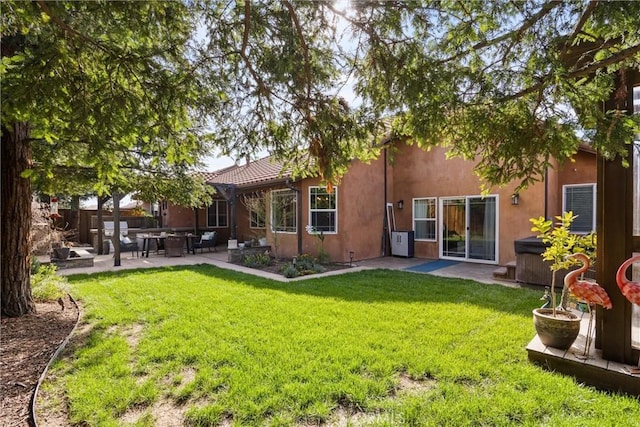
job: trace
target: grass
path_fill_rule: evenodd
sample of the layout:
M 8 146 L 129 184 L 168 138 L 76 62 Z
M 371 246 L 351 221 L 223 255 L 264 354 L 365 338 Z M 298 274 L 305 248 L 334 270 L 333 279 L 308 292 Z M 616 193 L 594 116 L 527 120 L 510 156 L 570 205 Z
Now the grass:
M 534 334 L 530 310 L 539 304 L 539 292 L 396 271 L 376 270 L 285 284 L 208 266 L 198 266 L 69 277 L 72 294 L 82 301 L 89 327 L 79 347 L 56 365 L 49 389 L 63 390 L 71 423 L 91 425 L 168 425 L 160 408 L 179 416 L 187 425 L 315 425 L 319 424 L 388 426 L 403 425 L 636 425 L 640 416 L 640 403 L 636 399 L 600 392 L 578 384 L 572 379 L 540 369 L 527 361 L 525 347 Z

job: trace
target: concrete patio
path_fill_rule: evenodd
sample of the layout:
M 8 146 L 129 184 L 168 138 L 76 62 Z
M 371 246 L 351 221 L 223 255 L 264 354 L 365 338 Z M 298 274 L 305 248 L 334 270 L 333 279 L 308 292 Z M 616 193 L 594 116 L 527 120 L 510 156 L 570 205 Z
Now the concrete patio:
M 215 251 L 192 254 L 188 253 L 180 257 L 168 257 L 161 253 L 157 254 L 152 252 L 148 258 L 141 255 L 137 257 L 130 252 L 121 253 L 121 266 L 114 266 L 113 254 L 103 255 L 95 255 L 93 267 L 67 268 L 57 270 L 60 275 L 89 274 L 106 271 L 119 271 L 128 269 L 153 268 L 168 266 L 178 266 L 202 264 L 210 264 L 218 267 L 232 270 L 285 282 L 311 279 L 319 275 L 312 275 L 289 279 L 281 275 L 246 267 L 241 265 L 229 263 L 226 245 L 218 245 Z M 444 277 L 469 279 L 484 283 L 518 287 L 518 283 L 498 280 L 493 277 L 494 265 L 460 262 L 434 269 L 427 273 Z M 428 259 L 395 257 L 387 256 L 373 259 L 354 261 L 350 268 L 325 272 L 322 276 L 334 275 L 379 268 L 401 270 L 436 262 Z M 42 262 L 48 262 L 49 256 L 42 256 L 38 258 Z M 425 274 L 418 271 L 413 271 L 417 274 Z

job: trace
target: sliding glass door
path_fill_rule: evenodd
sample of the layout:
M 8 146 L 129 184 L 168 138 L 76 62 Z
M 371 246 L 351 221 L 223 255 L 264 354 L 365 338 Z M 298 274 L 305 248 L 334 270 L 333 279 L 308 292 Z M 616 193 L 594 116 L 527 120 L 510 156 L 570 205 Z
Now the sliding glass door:
M 466 198 L 452 198 L 450 199 L 441 199 L 442 237 L 441 246 L 441 257 L 458 258 L 466 258 L 466 234 L 467 225 L 466 216 Z
M 474 261 L 496 262 L 497 258 L 497 196 L 491 196 L 483 197 L 474 196 L 470 197 L 440 198 L 441 235 L 440 254 L 441 258 Z

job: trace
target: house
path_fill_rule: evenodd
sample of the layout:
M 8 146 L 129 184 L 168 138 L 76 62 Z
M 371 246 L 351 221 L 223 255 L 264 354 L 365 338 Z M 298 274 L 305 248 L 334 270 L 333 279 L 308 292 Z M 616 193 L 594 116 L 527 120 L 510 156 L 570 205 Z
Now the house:
M 582 146 L 571 162 L 548 169 L 544 182 L 535 183 L 519 194 L 514 193 L 516 183 L 492 190 L 484 197 L 480 192 L 480 181 L 474 173 L 472 161 L 446 158 L 446 149 L 438 147 L 425 151 L 414 145 L 397 142 L 392 161 L 385 152 L 377 159 L 368 163 L 354 160 L 349 170 L 330 194 L 315 177 L 296 181 L 272 156 L 207 174 L 204 179 L 217 189 L 217 196 L 210 206 L 198 210 L 169 206 L 165 220 L 166 227 L 196 227 L 200 230 L 217 230 L 221 242 L 233 237 L 241 241 L 264 236 L 278 257 L 289 258 L 301 253 L 317 254 L 320 244 L 335 262 L 346 262 L 389 255 L 389 228 L 414 231 L 414 256 L 432 259 L 447 259 L 503 265 L 515 260 L 514 241 L 532 235 L 529 218 L 543 216 L 550 218 L 568 209 L 580 215 L 574 225 L 576 232 L 588 232 L 595 229 L 595 197 L 596 165 L 595 152 L 587 146 Z M 324 242 L 306 231 L 308 224 L 323 232 Z

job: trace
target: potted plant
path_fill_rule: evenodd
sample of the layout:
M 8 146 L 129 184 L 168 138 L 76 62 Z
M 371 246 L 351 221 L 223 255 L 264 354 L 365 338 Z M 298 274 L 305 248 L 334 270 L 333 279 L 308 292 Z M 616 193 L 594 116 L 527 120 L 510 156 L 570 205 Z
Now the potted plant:
M 576 216 L 570 211 L 555 217 L 557 221 L 554 227 L 552 220 L 547 220 L 543 217 L 529 219 L 533 224 L 532 231 L 537 232 L 538 236 L 546 245 L 546 249 L 541 255 L 545 261 L 549 261 L 552 272 L 551 293 L 551 308 L 538 308 L 533 310 L 534 324 L 541 342 L 545 345 L 561 349 L 568 349 L 578 336 L 580 328 L 580 318 L 566 309 L 568 294 L 568 290 L 563 288 L 560 308 L 556 303 L 555 285 L 559 271 L 568 269 L 575 265 L 575 260 L 566 256 L 575 253 L 584 253 L 592 258 L 595 245 L 595 235 L 591 234 L 583 236 L 570 233 L 570 227 Z
M 61 242 L 58 244 L 54 244 L 53 249 L 52 247 L 53 255 L 52 259 L 53 258 L 57 260 L 65 260 L 69 258 L 70 254 L 70 247 L 66 246 L 65 242 Z

